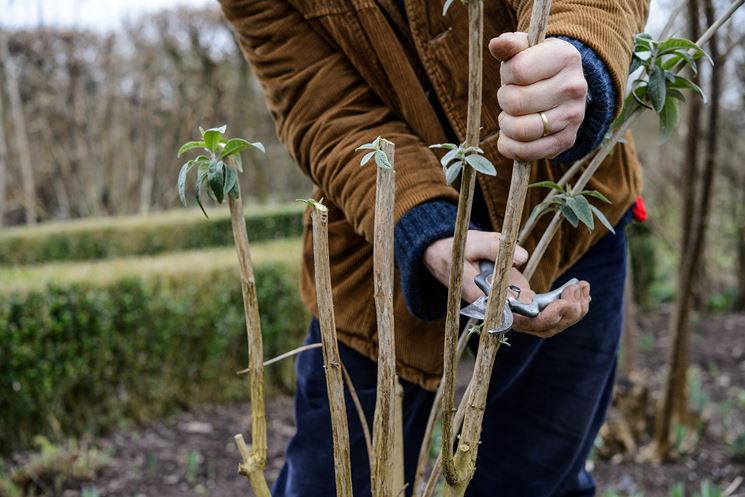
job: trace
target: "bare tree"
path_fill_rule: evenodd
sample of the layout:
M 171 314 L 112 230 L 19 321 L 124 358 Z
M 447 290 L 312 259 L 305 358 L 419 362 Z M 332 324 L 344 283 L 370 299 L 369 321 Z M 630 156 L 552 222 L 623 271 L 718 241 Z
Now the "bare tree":
M 26 223 L 32 225 L 36 223 L 37 217 L 35 187 L 25 119 L 22 106 L 19 88 L 14 68 L 12 67 L 7 38 L 4 30 L 0 27 L 0 58 L 5 68 L 5 82 L 10 104 L 10 111 L 13 122 L 15 138 L 14 142 L 22 180 L 24 196 L 23 201 L 26 212 Z
M 657 458 L 664 459 L 670 457 L 672 432 L 676 424 L 686 423 L 688 416 L 687 393 L 687 373 L 690 361 L 690 340 L 691 328 L 690 317 L 692 310 L 693 291 L 702 258 L 712 203 L 712 192 L 717 162 L 719 116 L 720 112 L 721 81 L 724 62 L 719 53 L 718 38 L 715 32 L 710 39 L 709 50 L 713 63 L 710 75 L 710 91 L 711 99 L 708 109 L 708 119 L 706 133 L 704 166 L 700 176 L 696 175 L 691 196 L 684 197 L 684 203 L 689 203 L 692 208 L 692 218 L 683 222 L 690 221 L 690 227 L 686 230 L 678 280 L 678 292 L 670 322 L 671 347 L 669 352 L 668 371 L 661 407 L 659 412 L 654 444 Z M 707 23 L 712 24 L 716 18 L 712 0 L 703 0 L 705 14 Z M 697 17 L 698 11 L 689 11 L 690 16 Z M 693 6 L 696 2 L 692 0 L 689 5 Z

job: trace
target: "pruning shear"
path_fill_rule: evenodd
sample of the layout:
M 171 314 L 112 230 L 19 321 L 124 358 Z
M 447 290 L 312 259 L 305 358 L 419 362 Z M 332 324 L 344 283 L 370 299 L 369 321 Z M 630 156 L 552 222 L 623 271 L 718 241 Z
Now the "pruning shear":
M 523 303 L 518 300 L 522 289 L 514 285 L 509 285 L 509 290 L 514 293 L 516 297 L 508 297 L 503 312 L 502 323 L 495 329 L 487 331 L 491 334 L 505 333 L 512 327 L 514 319 L 513 313 L 532 318 L 536 316 L 551 303 L 559 299 L 564 289 L 579 282 L 577 278 L 572 278 L 559 288 L 543 294 L 536 294 L 530 303 Z M 480 272 L 474 279 L 475 284 L 486 294 L 460 311 L 461 315 L 484 321 L 489 293 L 491 288 L 491 280 L 494 270 L 494 263 L 483 259 L 479 264 Z

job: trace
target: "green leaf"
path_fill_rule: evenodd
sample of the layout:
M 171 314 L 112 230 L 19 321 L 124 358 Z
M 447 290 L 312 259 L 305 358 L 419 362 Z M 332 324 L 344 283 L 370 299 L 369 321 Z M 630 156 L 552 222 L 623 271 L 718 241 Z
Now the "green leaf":
M 223 189 L 224 194 L 229 194 L 235 189 L 237 182 L 237 173 L 235 169 L 231 167 L 225 167 L 225 181 Z
M 312 208 L 323 212 L 327 212 L 328 208 L 323 203 L 323 198 L 320 199 L 320 201 L 316 201 L 315 199 L 310 198 L 306 199 L 296 199 L 297 202 L 301 202 Z
M 632 57 L 629 73 L 630 74 L 634 73 L 637 70 L 643 65 L 644 65 L 644 60 L 639 57 L 635 54 Z
M 227 126 L 223 126 L 218 128 L 211 128 L 205 131 L 203 135 L 203 139 L 205 144 L 208 149 L 214 153 L 216 153 L 222 137 L 226 130 Z
M 661 130 L 659 142 L 663 143 L 669 139 L 677 126 L 679 121 L 678 102 L 672 97 L 668 97 L 662 110 L 659 115 L 660 126 Z
M 686 99 L 684 95 L 680 90 L 673 88 L 668 88 L 667 92 L 668 94 L 668 98 L 674 98 L 682 102 L 686 102 Z
M 446 184 L 451 185 L 459 175 L 462 169 L 463 165 L 462 161 L 458 160 L 450 165 L 449 167 L 445 168 L 445 176 Z
M 356 148 L 355 151 L 357 152 L 365 150 L 375 150 L 376 148 L 375 146 L 370 143 L 366 144 L 364 144 Z
M 600 200 L 605 203 L 609 204 L 613 203 L 604 195 L 598 191 L 594 190 L 586 190 L 581 192 L 580 191 L 580 195 L 592 197 Z
M 232 158 L 234 165 L 238 172 L 243 172 L 242 159 L 241 155 L 239 154 L 235 154 L 237 155 L 232 156 Z
M 477 171 L 490 176 L 496 176 L 497 172 L 495 167 L 489 160 L 484 157 L 480 155 L 473 154 L 465 156 L 465 161 L 472 167 Z
M 575 228 L 577 228 L 579 224 L 579 220 L 576 215 L 571 208 L 567 205 L 562 205 L 559 209 L 564 218 Z
M 443 167 L 445 167 L 451 162 L 457 158 L 461 152 L 460 148 L 455 148 L 450 150 L 441 158 L 440 162 Z
M 466 144 L 462 144 L 460 148 L 463 150 L 464 154 L 479 154 L 483 155 L 484 151 L 483 149 L 477 146 L 470 146 L 464 149 L 463 149 L 463 145 L 465 145 Z
M 659 113 L 662 109 L 664 105 L 666 96 L 666 83 L 663 69 L 656 65 L 653 66 L 649 75 L 649 79 L 647 87 L 650 100 L 655 111 Z
M 451 143 L 441 143 L 439 144 L 435 144 L 429 145 L 430 150 L 431 149 L 441 149 L 441 148 L 450 150 L 454 150 L 459 148 L 459 146 L 455 144 Z
M 375 152 L 374 150 L 369 152 L 364 155 L 360 162 L 360 166 L 362 166 L 366 165 L 373 156 L 374 156 Z
M 190 170 L 194 166 L 195 162 L 193 159 L 183 164 L 179 172 L 178 177 L 177 184 L 178 188 L 178 192 L 181 203 L 185 206 L 187 205 L 185 190 L 187 175 Z
M 658 45 L 657 50 L 658 55 L 665 54 L 665 53 L 677 51 L 681 49 L 689 50 L 692 49 L 698 51 L 702 51 L 702 49 L 694 42 L 687 39 L 672 37 L 668 39 L 663 41 Z
M 206 148 L 206 145 L 204 141 L 191 141 L 182 145 L 179 149 L 177 153 L 177 157 L 179 157 L 188 151 L 197 148 Z
M 549 188 L 557 191 L 561 193 L 565 193 L 564 188 L 552 181 L 542 181 L 534 183 L 529 185 L 529 188 Z
M 664 70 L 671 70 L 677 66 L 681 61 L 681 60 L 685 62 L 685 64 L 689 66 L 694 74 L 698 73 L 697 65 L 694 57 L 687 52 L 683 51 L 672 55 L 665 59 L 661 66 Z
M 547 213 L 557 210 L 557 205 L 553 205 L 557 199 L 552 199 L 552 202 L 542 202 L 534 207 L 529 217 L 527 222 L 528 224 L 533 223 L 541 217 Z
M 209 218 L 205 210 L 201 201 L 201 194 L 202 186 L 207 179 L 207 172 L 201 172 L 200 170 L 195 186 L 195 191 L 196 201 L 206 218 Z
M 378 167 L 385 169 L 393 169 L 392 165 L 389 161 L 387 155 L 381 150 L 376 150 L 374 154 L 375 161 Z
M 626 98 L 621 112 L 612 124 L 612 129 L 616 129 L 620 127 L 628 118 L 634 112 L 641 107 L 634 96 L 630 94 Z
M 580 195 L 567 198 L 567 202 L 566 205 L 576 214 L 577 218 L 591 230 L 594 230 L 594 222 L 591 207 L 586 197 Z
M 702 98 L 704 103 L 707 103 L 707 98 L 703 91 L 698 85 L 686 78 L 681 76 L 676 76 L 675 80 L 669 85 L 671 88 L 680 89 L 688 89 L 693 91 L 698 94 Z
M 615 231 L 613 226 L 601 211 L 596 207 L 591 205 L 592 212 L 593 212 L 596 218 L 600 221 L 602 225 L 612 233 L 615 234 Z
M 253 147 L 265 152 L 264 146 L 259 142 L 255 142 L 253 143 L 241 138 L 231 138 L 226 142 L 220 155 L 220 157 L 224 158 L 232 156 L 238 154 L 242 151 L 249 147 Z
M 210 164 L 207 172 L 207 176 L 211 192 L 214 194 L 214 198 L 218 203 L 222 203 L 224 196 L 224 182 L 225 178 L 224 173 L 224 163 L 220 161 L 215 161 Z

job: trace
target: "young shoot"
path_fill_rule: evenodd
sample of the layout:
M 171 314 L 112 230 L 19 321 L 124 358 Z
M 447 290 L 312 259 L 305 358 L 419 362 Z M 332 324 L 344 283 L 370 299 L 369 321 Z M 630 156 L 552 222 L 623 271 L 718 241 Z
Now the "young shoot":
M 355 149 L 356 152 L 368 150 L 361 160 L 360 166 L 365 166 L 373 157 L 377 166 L 383 169 L 391 169 L 393 168 L 386 154 L 382 148 L 382 140 L 380 136 L 376 137 L 371 143 L 363 144 Z
M 183 205 L 187 206 L 186 193 L 186 186 L 187 176 L 191 169 L 196 167 L 198 172 L 195 184 L 195 195 L 196 201 L 205 216 L 208 217 L 201 201 L 202 190 L 206 185 L 208 195 L 220 205 L 227 194 L 236 199 L 239 195 L 237 172 L 242 172 L 242 163 L 240 154 L 243 150 L 252 147 L 265 153 L 264 145 L 259 142 L 252 142 L 239 138 L 229 138 L 225 136 L 227 126 L 205 130 L 200 127 L 201 140 L 187 142 L 180 147 L 177 156 L 181 157 L 184 153 L 197 149 L 202 149 L 205 153 L 199 155 L 183 164 L 178 176 L 178 191 L 180 199 Z
M 323 204 L 323 198 L 317 201 L 311 198 L 306 199 L 296 199 L 297 202 L 301 202 L 314 209 L 316 209 L 322 212 L 327 212 L 328 208 Z
M 443 143 L 428 146 L 432 149 L 444 149 L 449 150 L 440 160 L 445 176 L 446 182 L 448 185 L 452 184 L 459 175 L 465 165 L 469 165 L 477 171 L 490 176 L 496 176 L 496 168 L 491 162 L 482 155 L 483 151 L 480 147 L 474 146 L 466 146 L 464 142 L 459 145 L 451 143 Z
M 652 110 L 659 115 L 660 129 L 660 141 L 664 142 L 669 138 L 679 122 L 679 102 L 686 102 L 682 90 L 691 90 L 698 94 L 705 102 L 706 98 L 701 88 L 687 78 L 676 74 L 682 67 L 688 66 L 695 75 L 697 71 L 697 61 L 703 57 L 712 62 L 710 58 L 701 47 L 694 42 L 683 38 L 670 38 L 664 41 L 654 40 L 648 33 L 642 33 L 636 36 L 630 71 L 631 75 L 641 68 L 640 76 L 632 81 L 629 95 L 625 99 L 622 112 L 613 124 L 614 129 L 618 128 L 631 114 L 642 107 Z
M 592 197 L 609 204 L 610 200 L 601 193 L 597 191 L 585 190 L 573 195 L 571 184 L 565 188 L 552 181 L 543 181 L 529 185 L 532 187 L 550 188 L 558 192 L 535 207 L 530 216 L 530 221 L 535 221 L 548 212 L 558 212 L 576 229 L 581 221 L 591 232 L 595 227 L 593 215 L 611 232 L 615 234 L 613 226 L 599 209 L 589 203 L 588 197 Z

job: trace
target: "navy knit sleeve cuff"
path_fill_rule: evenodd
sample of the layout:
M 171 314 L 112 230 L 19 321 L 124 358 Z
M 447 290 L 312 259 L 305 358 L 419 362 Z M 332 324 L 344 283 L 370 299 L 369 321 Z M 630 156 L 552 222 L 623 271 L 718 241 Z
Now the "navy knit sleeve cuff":
M 446 314 L 447 296 L 447 288 L 436 279 L 423 264 L 423 256 L 427 247 L 437 240 L 453 236 L 457 211 L 456 205 L 446 200 L 433 200 L 418 205 L 404 214 L 396 224 L 394 231 L 394 257 L 399 273 L 405 302 L 410 312 L 419 319 L 428 320 L 435 320 L 444 318 Z M 479 229 L 473 223 L 470 229 Z
M 614 112 L 615 95 L 616 91 L 613 85 L 611 77 L 603 61 L 590 47 L 575 39 L 563 36 L 556 37 L 573 45 L 581 54 L 584 73 L 588 86 L 587 106 L 584 120 L 578 131 L 575 145 L 555 158 L 555 162 L 564 163 L 573 162 L 582 158 L 598 146 L 608 131 L 613 120 Z

